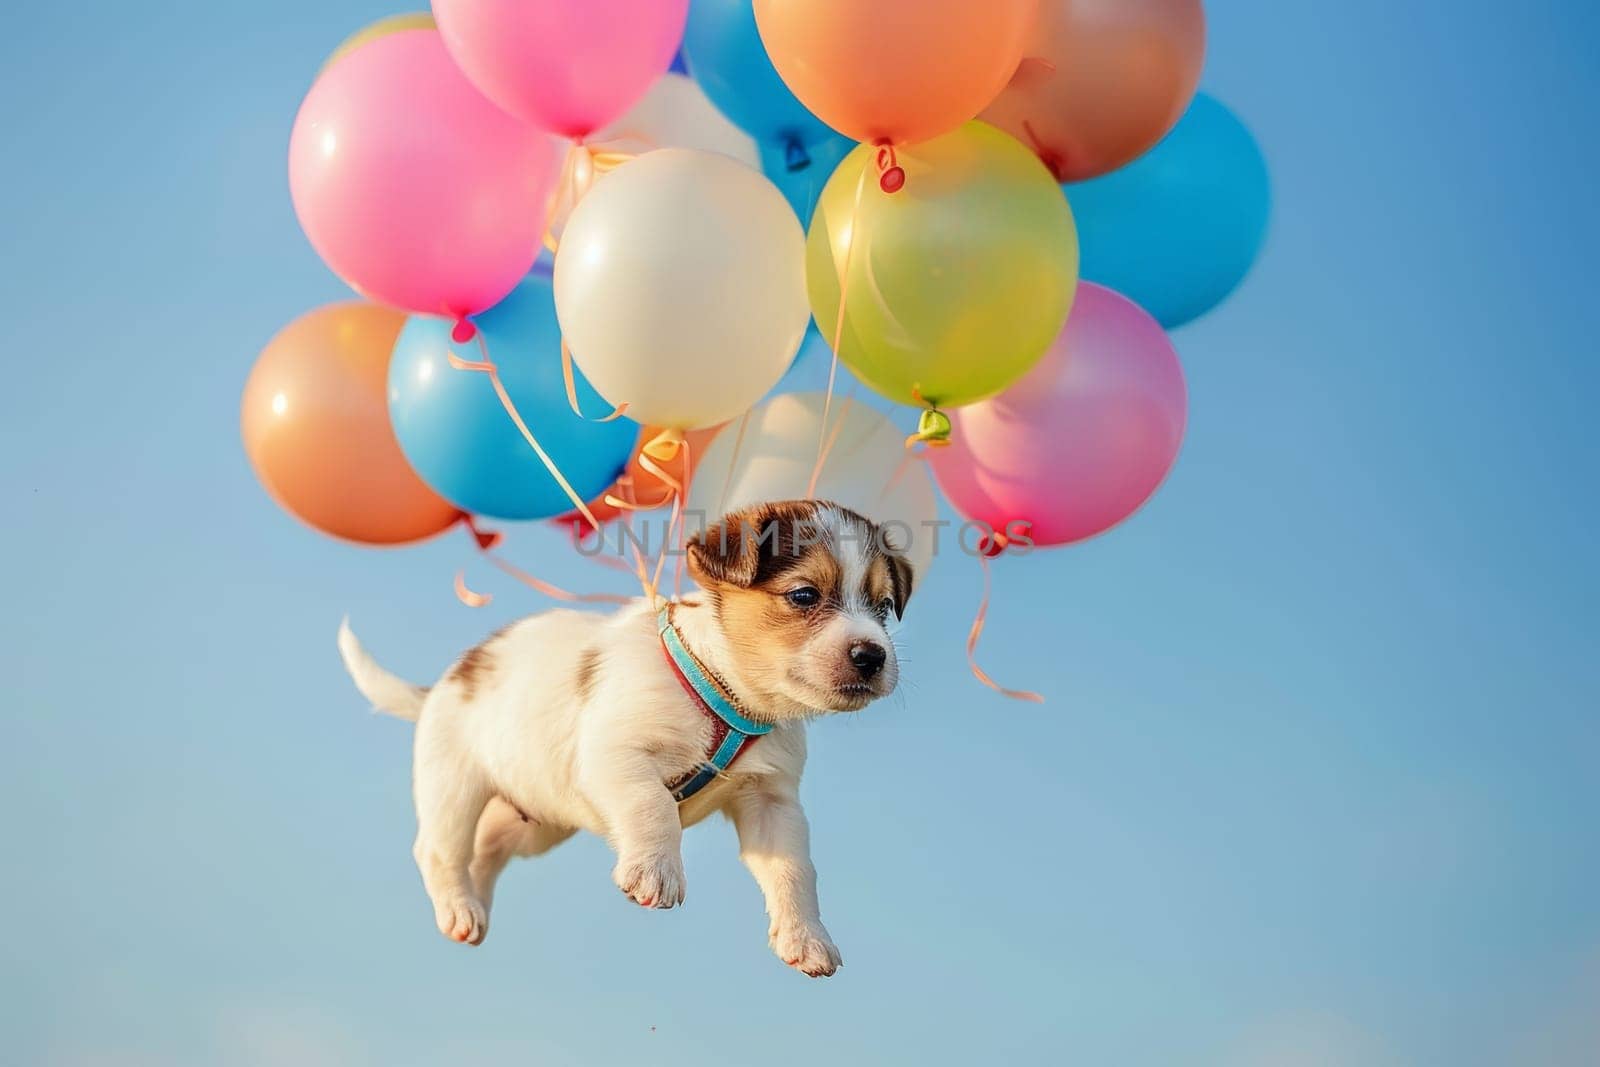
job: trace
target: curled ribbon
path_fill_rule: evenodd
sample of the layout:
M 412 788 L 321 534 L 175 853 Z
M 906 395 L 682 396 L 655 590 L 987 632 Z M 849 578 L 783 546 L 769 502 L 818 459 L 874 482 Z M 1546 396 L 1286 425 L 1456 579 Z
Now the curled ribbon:
M 550 223 L 543 237 L 544 246 L 553 254 L 559 249 L 559 239 L 556 229 L 591 189 L 598 176 L 612 170 L 635 157 L 633 153 L 609 150 L 599 150 L 580 142 L 572 145 L 567 154 L 549 210 Z
M 992 579 L 990 567 L 990 556 L 1003 550 L 1007 543 L 1005 534 L 996 532 L 981 549 L 980 560 L 983 577 L 983 594 L 966 642 L 966 652 L 970 669 L 979 682 L 1008 698 L 1035 703 L 1044 703 L 1043 695 L 1031 691 L 1010 689 L 1000 685 L 979 666 L 976 657 L 977 646 L 986 623 L 992 588 Z
M 614 407 L 610 413 L 600 418 L 592 418 L 585 416 L 580 407 L 576 392 L 574 368 L 570 348 L 563 335 L 560 346 L 564 384 L 569 407 L 576 416 L 587 421 L 603 423 L 612 421 L 623 416 L 629 408 L 629 404 L 625 402 Z

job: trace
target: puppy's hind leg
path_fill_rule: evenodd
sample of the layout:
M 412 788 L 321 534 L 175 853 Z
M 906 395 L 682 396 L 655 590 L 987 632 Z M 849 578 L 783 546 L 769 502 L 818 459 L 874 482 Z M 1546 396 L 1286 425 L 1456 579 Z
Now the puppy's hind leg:
M 491 909 L 495 884 L 512 856 L 532 856 L 542 854 L 573 835 L 572 828 L 554 826 L 537 819 L 525 818 L 519 810 L 503 798 L 497 797 L 490 801 L 479 821 L 470 869 L 471 878 L 477 894 L 487 909 Z
M 478 821 L 493 793 L 489 782 L 476 763 L 459 751 L 454 737 L 430 724 L 431 716 L 424 714 L 418 728 L 414 766 L 414 796 L 419 827 L 413 852 L 426 889 L 434 905 L 437 925 L 444 935 L 460 943 L 479 944 L 487 934 L 487 908 L 477 895 L 469 871 Z

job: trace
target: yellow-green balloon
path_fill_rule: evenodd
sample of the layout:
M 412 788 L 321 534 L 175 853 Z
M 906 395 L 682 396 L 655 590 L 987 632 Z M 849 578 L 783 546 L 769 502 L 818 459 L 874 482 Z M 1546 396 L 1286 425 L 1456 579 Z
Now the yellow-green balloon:
M 324 62 L 320 72 L 325 71 L 340 59 L 362 45 L 397 32 L 419 29 L 436 30 L 437 25 L 430 12 L 401 13 L 380 19 L 353 33 L 337 46 Z
M 895 193 L 882 190 L 874 146 L 862 145 L 843 160 L 823 190 L 807 239 L 807 283 L 812 310 L 823 338 L 834 340 L 842 276 L 848 290 L 837 356 L 874 390 L 900 403 L 950 407 L 971 403 L 997 393 L 1025 375 L 1062 331 L 1078 282 L 1078 244 L 1071 212 L 1053 177 L 1033 152 L 1003 131 L 974 120 L 951 133 L 896 151 L 906 181 Z

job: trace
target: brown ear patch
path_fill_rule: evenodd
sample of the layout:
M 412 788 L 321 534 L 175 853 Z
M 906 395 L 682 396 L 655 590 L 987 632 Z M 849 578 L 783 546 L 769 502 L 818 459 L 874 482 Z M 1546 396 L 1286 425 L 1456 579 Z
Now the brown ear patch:
M 827 505 L 821 502 L 805 500 L 757 505 L 730 514 L 691 538 L 687 546 L 690 573 L 703 586 L 728 585 L 746 589 L 773 579 L 798 565 L 808 548 L 821 542 L 825 536 L 818 516 Z
M 905 557 L 897 553 L 890 552 L 885 555 L 890 579 L 891 595 L 894 607 L 894 614 L 897 619 L 902 619 L 914 585 L 914 568 Z

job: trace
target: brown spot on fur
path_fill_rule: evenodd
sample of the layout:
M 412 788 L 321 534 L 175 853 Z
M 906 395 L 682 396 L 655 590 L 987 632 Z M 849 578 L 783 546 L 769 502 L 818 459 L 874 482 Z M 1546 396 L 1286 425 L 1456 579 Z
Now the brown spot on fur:
M 505 627 L 492 634 L 478 645 L 464 653 L 452 668 L 449 678 L 461 686 L 463 699 L 471 700 L 481 681 L 493 672 L 496 660 L 489 648 L 511 627 Z
M 492 670 L 495 660 L 482 644 L 465 652 L 454 666 L 450 678 L 461 686 L 463 699 L 469 700 L 473 697 L 482 676 Z
M 587 703 L 592 696 L 599 676 L 602 656 L 601 649 L 591 646 L 583 650 L 579 657 L 575 674 L 575 691 L 580 703 Z

